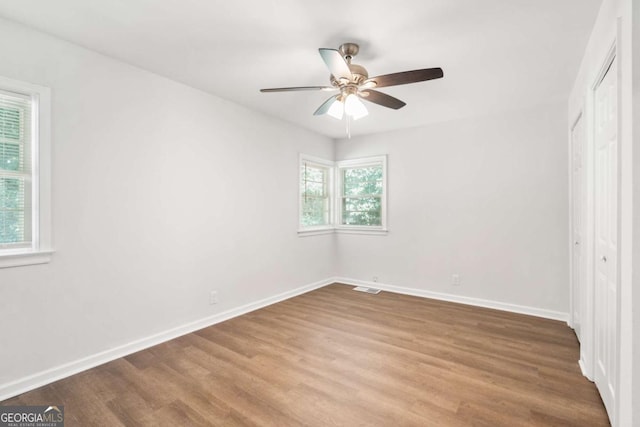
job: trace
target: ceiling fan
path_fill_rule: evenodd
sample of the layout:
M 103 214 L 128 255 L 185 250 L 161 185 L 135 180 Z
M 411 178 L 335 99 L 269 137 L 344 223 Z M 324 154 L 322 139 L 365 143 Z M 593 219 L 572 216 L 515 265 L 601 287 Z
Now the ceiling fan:
M 352 63 L 352 59 L 359 53 L 359 45 L 355 43 L 344 43 L 338 49 L 320 48 L 319 53 L 331 73 L 330 80 L 331 86 L 317 86 L 295 87 L 261 89 L 260 92 L 317 91 L 339 91 L 339 93 L 329 98 L 315 111 L 313 115 L 322 115 L 327 114 L 340 120 L 346 115 L 348 119 L 356 120 L 367 115 L 368 111 L 361 99 L 386 107 L 398 110 L 407 104 L 396 98 L 376 90 L 376 88 L 386 87 L 437 79 L 443 77 L 443 72 L 441 68 L 432 68 L 401 72 L 372 77 L 368 77 L 368 72 L 363 66 Z

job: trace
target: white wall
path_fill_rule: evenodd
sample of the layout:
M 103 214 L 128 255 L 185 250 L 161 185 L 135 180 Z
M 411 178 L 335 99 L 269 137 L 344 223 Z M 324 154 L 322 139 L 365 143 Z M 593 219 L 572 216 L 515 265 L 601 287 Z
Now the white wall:
M 336 154 L 338 160 L 362 156 L 388 154 L 389 230 L 388 236 L 338 235 L 338 272 L 340 276 L 369 281 L 376 275 L 381 283 L 427 291 L 458 295 L 564 313 L 568 313 L 567 184 L 566 110 L 564 104 L 553 104 L 496 116 L 484 116 L 407 130 L 337 141 Z M 451 286 L 452 273 L 461 274 L 461 286 Z
M 333 141 L 188 87 L 4 20 L 0 24 L 0 75 L 52 88 L 52 201 L 54 257 L 49 265 L 0 269 L 0 386 L 33 374 L 208 316 L 333 276 L 333 236 L 297 237 L 298 152 L 333 158 Z M 218 289 L 220 304 L 210 306 L 208 296 L 211 289 Z

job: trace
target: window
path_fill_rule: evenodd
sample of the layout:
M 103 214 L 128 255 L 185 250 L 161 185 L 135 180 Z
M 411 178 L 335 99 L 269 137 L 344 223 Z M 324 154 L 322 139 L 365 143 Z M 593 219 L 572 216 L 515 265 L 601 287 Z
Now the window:
M 31 98 L 25 95 L 0 91 L 0 248 L 14 248 L 29 247 L 32 239 L 32 232 L 31 228 L 32 214 L 30 207 L 31 181 L 31 164 L 30 159 L 31 143 Z
M 300 163 L 300 222 L 299 226 L 300 230 L 316 230 L 332 228 L 332 203 L 331 196 L 333 163 L 320 159 L 314 158 L 307 156 L 301 156 Z
M 331 232 L 386 233 L 386 156 L 340 161 L 335 163 L 321 159 L 300 155 L 300 201 L 299 234 L 313 234 Z
M 49 196 L 48 173 L 49 89 L 8 79 L 0 78 L 0 267 L 23 265 L 40 263 L 49 261 Z
M 386 230 L 386 156 L 342 161 L 337 163 L 340 205 L 339 220 L 339 227 L 345 228 L 379 230 Z

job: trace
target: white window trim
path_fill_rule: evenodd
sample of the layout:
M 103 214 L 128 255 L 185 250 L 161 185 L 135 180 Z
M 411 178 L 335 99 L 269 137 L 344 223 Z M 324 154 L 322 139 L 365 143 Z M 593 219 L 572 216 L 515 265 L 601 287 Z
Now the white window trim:
M 335 204 L 334 195 L 334 173 L 335 163 L 331 161 L 317 157 L 303 154 L 299 154 L 298 171 L 298 234 L 301 236 L 307 236 L 333 233 L 334 229 L 334 212 L 333 214 Z M 302 227 L 300 223 L 303 208 L 301 194 L 300 195 L 301 181 L 300 167 L 304 161 L 309 163 L 327 167 L 329 171 L 327 175 L 328 181 L 327 187 L 329 192 L 329 222 L 327 225 L 306 227 Z
M 53 252 L 51 238 L 51 188 L 50 184 L 51 172 L 51 148 L 50 144 L 51 116 L 51 94 L 49 88 L 7 78 L 0 76 L 0 88 L 9 91 L 30 95 L 34 104 L 32 119 L 32 133 L 33 137 L 32 152 L 32 183 L 33 189 L 32 212 L 32 245 L 28 248 L 0 250 L 0 268 L 13 267 L 49 263 Z
M 376 156 L 338 161 L 334 162 L 310 155 L 300 154 L 298 166 L 298 233 L 299 237 L 338 233 L 343 234 L 384 235 L 388 234 L 387 221 L 387 155 Z M 382 164 L 383 170 L 383 186 L 381 220 L 381 226 L 363 226 L 341 225 L 341 179 L 340 169 L 350 167 L 363 167 Z M 329 175 L 330 187 L 330 224 L 323 226 L 300 228 L 300 218 L 302 211 L 302 203 L 300 195 L 300 176 L 299 167 L 305 161 L 329 167 L 330 171 Z

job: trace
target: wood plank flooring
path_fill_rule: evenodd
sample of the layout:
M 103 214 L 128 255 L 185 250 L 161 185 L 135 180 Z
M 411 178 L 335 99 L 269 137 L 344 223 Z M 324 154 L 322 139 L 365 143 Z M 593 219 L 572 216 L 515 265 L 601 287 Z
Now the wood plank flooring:
M 578 365 L 578 343 L 572 331 L 563 322 L 384 292 L 374 295 L 352 291 L 352 286 L 334 284 L 179 338 L 73 376 L 6 401 L 2 405 L 29 404 L 64 404 L 67 426 L 218 426 L 248 425 L 275 426 L 605 426 L 610 424 L 595 386 L 581 375 Z

